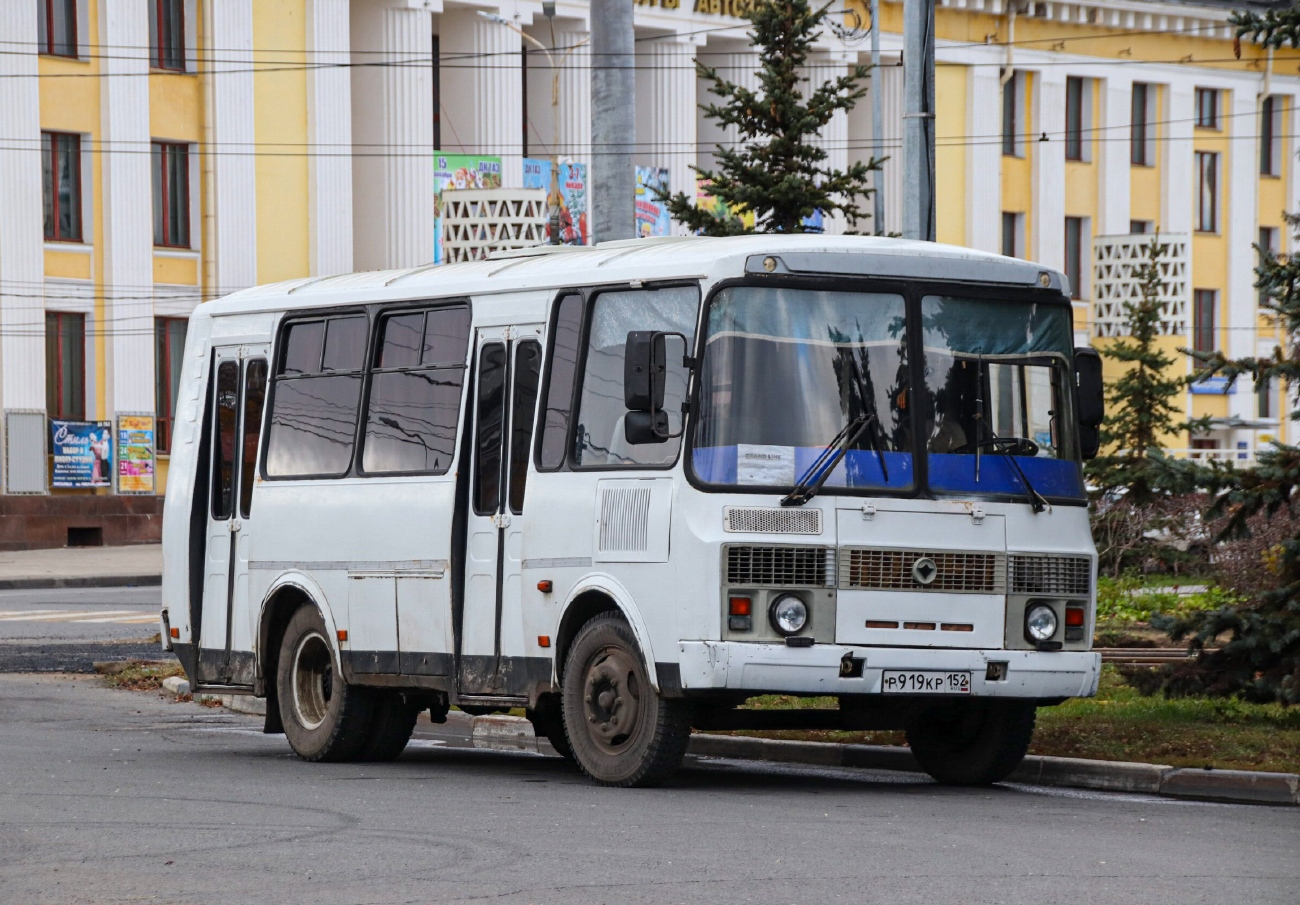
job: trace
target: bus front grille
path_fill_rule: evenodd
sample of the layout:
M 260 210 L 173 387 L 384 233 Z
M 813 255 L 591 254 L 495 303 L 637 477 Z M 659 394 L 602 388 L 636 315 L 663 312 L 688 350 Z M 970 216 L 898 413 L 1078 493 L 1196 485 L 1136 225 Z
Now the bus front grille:
M 833 587 L 835 576 L 835 552 L 833 548 L 817 546 L 735 545 L 726 548 L 725 557 L 726 583 L 732 586 Z
M 1013 594 L 1044 594 L 1085 597 L 1090 593 L 1091 562 L 1089 557 L 1027 554 L 1012 554 L 1009 559 L 1010 582 Z
M 1006 590 L 1004 556 L 999 553 L 977 552 L 950 552 L 871 548 L 867 549 L 845 548 L 840 558 L 839 588 L 845 589 L 896 590 L 959 593 L 1003 594 Z M 918 579 L 917 562 L 927 558 L 934 564 L 918 571 L 921 576 L 932 576 L 927 583 Z

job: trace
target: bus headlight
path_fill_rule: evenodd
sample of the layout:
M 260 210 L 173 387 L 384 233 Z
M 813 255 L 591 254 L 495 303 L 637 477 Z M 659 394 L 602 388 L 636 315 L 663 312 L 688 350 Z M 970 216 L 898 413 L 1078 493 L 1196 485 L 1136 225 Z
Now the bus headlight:
M 1058 618 L 1054 609 L 1046 604 L 1036 604 L 1027 610 L 1025 620 L 1025 628 L 1027 639 L 1036 642 L 1041 642 L 1049 640 L 1056 634 L 1058 626 Z
M 798 633 L 807 625 L 808 617 L 808 609 L 802 600 L 793 594 L 784 594 L 775 598 L 772 602 L 769 609 L 769 618 L 772 625 L 779 634 L 787 636 Z

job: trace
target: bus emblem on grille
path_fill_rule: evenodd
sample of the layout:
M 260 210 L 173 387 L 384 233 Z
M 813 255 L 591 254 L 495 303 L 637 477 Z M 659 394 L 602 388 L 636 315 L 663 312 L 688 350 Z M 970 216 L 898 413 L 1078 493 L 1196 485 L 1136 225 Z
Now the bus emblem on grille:
M 912 567 L 912 576 L 916 582 L 922 585 L 928 585 L 934 581 L 938 573 L 938 569 L 937 565 L 933 559 L 929 557 L 921 557 L 915 561 Z

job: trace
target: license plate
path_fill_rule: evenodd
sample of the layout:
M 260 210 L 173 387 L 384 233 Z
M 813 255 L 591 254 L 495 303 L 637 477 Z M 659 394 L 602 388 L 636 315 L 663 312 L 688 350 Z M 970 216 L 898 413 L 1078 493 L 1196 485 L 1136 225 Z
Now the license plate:
M 882 693 L 919 694 L 971 694 L 971 672 L 942 672 L 905 670 L 897 671 L 885 670 L 882 679 Z

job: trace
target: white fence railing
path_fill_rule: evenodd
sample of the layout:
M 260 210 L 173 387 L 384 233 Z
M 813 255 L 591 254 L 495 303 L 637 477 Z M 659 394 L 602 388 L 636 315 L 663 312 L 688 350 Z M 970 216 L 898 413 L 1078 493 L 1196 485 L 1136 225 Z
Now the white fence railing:
M 1253 467 L 1256 463 L 1256 451 L 1252 449 L 1238 449 L 1224 448 L 1212 449 L 1190 448 L 1164 449 L 1165 454 L 1171 458 L 1221 462 L 1239 467 Z

